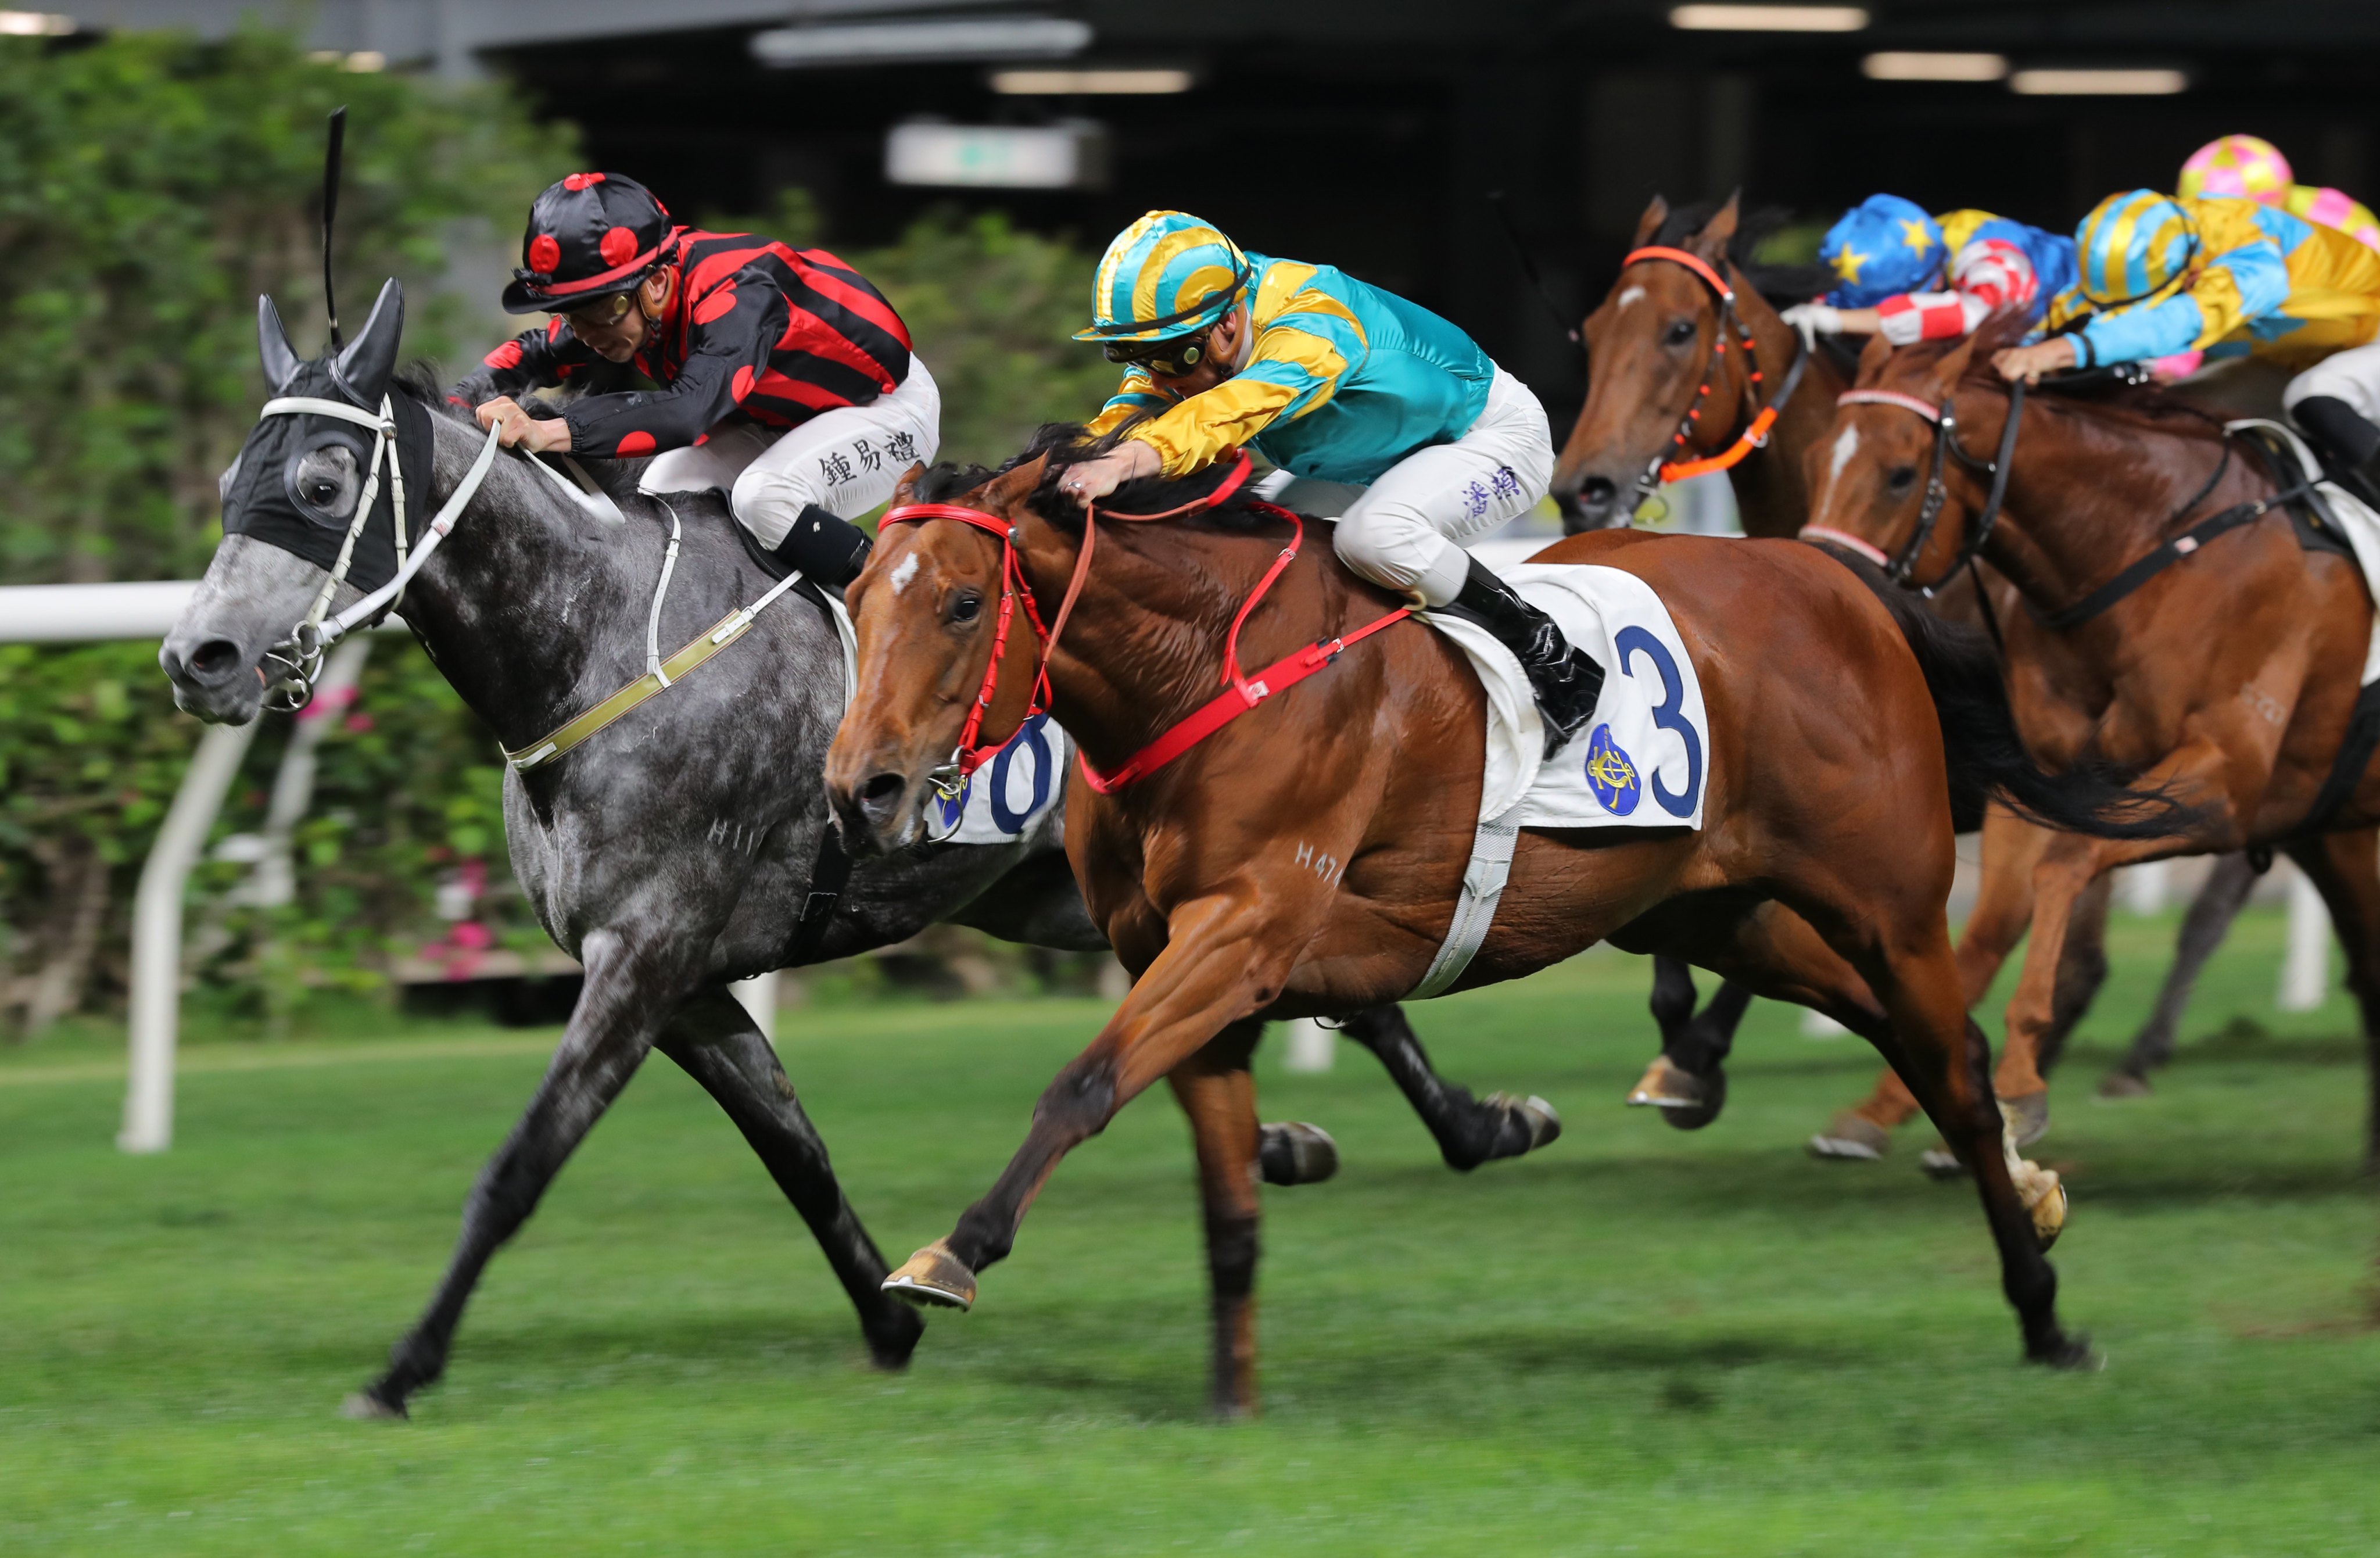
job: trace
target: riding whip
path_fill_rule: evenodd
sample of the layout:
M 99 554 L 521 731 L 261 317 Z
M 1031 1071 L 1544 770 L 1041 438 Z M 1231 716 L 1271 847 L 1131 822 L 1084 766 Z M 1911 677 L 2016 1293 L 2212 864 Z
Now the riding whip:
M 323 178 L 322 241 L 325 303 L 329 324 L 331 348 L 334 352 L 342 348 L 343 342 L 334 291 L 332 255 L 332 243 L 341 169 L 346 108 L 344 104 L 332 112 L 328 121 L 328 133 Z

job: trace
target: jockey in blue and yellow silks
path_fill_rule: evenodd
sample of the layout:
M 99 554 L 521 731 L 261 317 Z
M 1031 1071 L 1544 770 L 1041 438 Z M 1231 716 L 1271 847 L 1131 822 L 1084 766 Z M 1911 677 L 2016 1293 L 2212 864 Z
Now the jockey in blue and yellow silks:
M 1547 417 L 1534 396 L 1454 325 L 1416 305 L 1331 268 L 1245 252 L 1212 225 L 1183 212 L 1150 212 L 1122 232 L 1103 254 L 1094 283 L 1094 323 L 1075 338 L 1098 344 L 1125 370 L 1121 386 L 1088 426 L 1094 435 L 1119 435 L 1110 452 L 1068 469 L 1060 487 L 1086 506 L 1138 476 L 1186 476 L 1249 446 L 1292 474 L 1367 487 L 1340 518 L 1333 534 L 1338 555 L 1358 575 L 1426 606 L 1470 616 L 1512 649 L 1527 673 L 1547 724 L 1549 753 L 1591 718 L 1603 675 L 1553 624 L 1464 553 L 1463 545 L 1531 508 L 1547 492 L 1554 459 Z
M 2037 323 L 2051 296 L 2074 282 L 2076 267 L 2073 241 L 1980 210 L 1961 210 L 1935 216 L 1899 196 L 1876 195 L 1846 213 L 1821 240 L 1820 258 L 1841 280 L 1822 300 L 1784 310 L 1785 320 L 1809 334 L 1881 335 L 1897 346 L 1969 335 L 1995 311 L 2014 308 Z
M 2069 333 L 2000 352 L 1993 359 L 2005 377 L 2031 379 L 2055 369 L 2143 360 L 2202 348 L 2212 358 L 2250 354 L 2301 371 L 2283 394 L 2284 406 L 2333 453 L 2360 467 L 2380 450 L 2380 256 L 2345 234 L 2245 199 L 2176 199 L 2143 189 L 2108 196 L 2077 227 L 2080 280 L 2052 303 L 2049 323 Z

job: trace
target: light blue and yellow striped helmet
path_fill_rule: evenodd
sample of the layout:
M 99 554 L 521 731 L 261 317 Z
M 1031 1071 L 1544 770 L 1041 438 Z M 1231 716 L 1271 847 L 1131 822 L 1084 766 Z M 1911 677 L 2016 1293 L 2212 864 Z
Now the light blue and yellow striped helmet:
M 1075 340 L 1111 343 L 1171 339 L 1207 329 L 1223 318 L 1245 292 L 1251 278 L 1249 262 L 1242 250 L 1216 227 L 1186 213 L 1152 210 L 1118 235 L 1103 253 L 1095 276 L 1093 325 L 1074 335 Z
M 2200 237 L 2190 212 L 2172 198 L 2146 189 L 2134 189 L 2107 197 L 2075 229 L 2082 293 L 2094 303 L 2104 308 L 2155 300 L 2186 284 L 2200 250 Z

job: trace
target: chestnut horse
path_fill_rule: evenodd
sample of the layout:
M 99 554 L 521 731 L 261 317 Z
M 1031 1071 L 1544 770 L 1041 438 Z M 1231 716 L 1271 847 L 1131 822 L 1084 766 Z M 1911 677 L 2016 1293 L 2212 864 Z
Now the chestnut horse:
M 1628 523 L 1642 482 L 1662 461 L 1725 461 L 1743 529 L 1754 537 L 1794 537 L 1808 520 L 1810 457 L 1832 432 L 1835 401 L 1852 376 L 1828 347 L 1815 349 L 1759 444 L 1745 444 L 1760 408 L 1774 405 L 1803 345 L 1768 300 L 1770 296 L 1811 296 L 1833 281 L 1826 267 L 1761 265 L 1751 259 L 1737 200 L 1674 210 L 1657 195 L 1640 219 L 1626 263 L 1581 331 L 1594 368 L 1587 399 L 1564 445 L 1551 483 L 1568 534 Z M 1716 1120 L 1725 1102 L 1725 1065 L 1751 992 L 1725 983 L 1698 1015 L 1693 976 L 1683 961 L 1657 957 L 1651 1008 L 1661 1033 L 1661 1052 L 1628 1095 L 1629 1103 L 1655 1105 L 1666 1125 L 1695 1130 Z M 2181 1003 L 2239 904 L 2237 870 L 2211 881 L 2154 1019 L 2136 1042 L 2131 1070 L 2142 1076 L 2169 1050 Z M 2104 978 L 2107 894 L 2101 890 L 2077 917 L 2059 980 L 2058 1011 L 2066 1028 L 2079 1021 Z M 1818 1138 L 1829 1155 L 1876 1156 L 1889 1139 L 1849 1119 Z M 1955 622 L 1982 625 L 1973 576 L 1963 571 L 1935 601 L 1933 609 Z M 2023 847 L 2025 825 L 2007 817 L 1994 836 Z M 1722 292 L 1674 254 L 1698 259 L 1727 288 Z M 2015 608 L 2014 592 L 1995 578 L 2002 612 Z
M 1999 319 L 1963 343 L 1868 347 L 1852 397 L 1840 410 L 1810 531 L 1885 559 L 1912 586 L 1937 580 L 1974 552 L 2016 585 L 2026 608 L 2003 617 L 2010 698 L 2027 746 L 2053 768 L 2090 761 L 2118 765 L 2179 803 L 2172 834 L 2119 840 L 2044 834 L 2021 849 L 1986 849 L 1981 895 L 1958 956 L 1968 1001 L 1979 999 L 2029 921 L 2032 932 L 1994 1084 L 2005 1108 L 2046 1117 L 2039 1050 L 2052 1024 L 2053 976 L 2077 897 L 2113 867 L 2149 858 L 2258 847 L 2287 851 L 2321 890 L 2346 950 L 2369 1050 L 2380 1045 L 2380 787 L 2349 736 L 2374 623 L 2373 603 L 2352 557 L 2303 537 L 2279 496 L 2300 478 L 2275 472 L 2210 416 L 2150 391 L 2022 398 L 2000 514 L 1986 527 L 1991 475 L 1976 466 L 2007 446 L 2012 396 L 1987 361 L 2023 327 Z M 1889 1077 L 1852 1113 L 1887 1129 L 1914 1114 L 1914 1100 Z M 2367 1162 L 2380 1163 L 2380 1107 L 2366 1136 Z
M 1213 1403 L 1225 1413 L 1252 1409 L 1258 1197 L 1251 1057 L 1264 1018 L 1354 1011 L 1410 993 L 1446 938 L 1471 854 L 1482 780 L 1483 690 L 1465 659 L 1438 634 L 1406 622 L 1352 644 L 1397 606 L 1319 547 L 1281 546 L 1288 515 L 1239 498 L 1196 512 L 1221 475 L 1130 483 L 1108 511 L 1188 515 L 1172 523 L 1090 526 L 1055 493 L 1058 469 L 1110 444 L 1055 428 L 1002 473 L 939 471 L 905 484 L 850 599 L 858 634 L 860 690 L 829 755 L 827 787 L 850 847 L 881 853 L 905 845 L 952 752 L 994 737 L 1020 716 L 1038 668 L 1086 766 L 1069 791 L 1067 849 L 1091 909 L 1137 982 L 1094 1042 L 1043 1093 L 1026 1139 L 990 1193 L 886 1284 L 920 1302 L 971 1306 L 979 1272 L 1010 1252 L 1026 1208 L 1062 1156 L 1160 1077 L 1190 1116 L 1205 1205 L 1213 1308 Z M 2029 1358 L 2073 1366 L 2090 1354 L 2058 1326 L 2044 1243 L 2063 1219 L 2063 1190 L 2008 1148 L 1985 1075 L 1988 1051 L 1963 1012 L 1943 909 L 1952 865 L 1946 754 L 2045 812 L 2082 826 L 2165 826 L 2111 820 L 2132 797 L 2082 773 L 2052 780 L 2022 757 L 1989 652 L 1813 546 L 1609 532 L 1560 542 L 1549 556 L 1625 568 L 1656 588 L 1673 615 L 1701 682 L 1709 724 L 1704 828 L 1522 833 L 1493 927 L 1456 989 L 1526 975 L 1601 941 L 1688 957 L 1766 993 L 1821 1009 L 1874 1042 L 1973 1164 Z M 1301 646 L 1315 675 L 1130 784 L 1113 775 L 1215 696 L 1220 667 L 1266 664 Z

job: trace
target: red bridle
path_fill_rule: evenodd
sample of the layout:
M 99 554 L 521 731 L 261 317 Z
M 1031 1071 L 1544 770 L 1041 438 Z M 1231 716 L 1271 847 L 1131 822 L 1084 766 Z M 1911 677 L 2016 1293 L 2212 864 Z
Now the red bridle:
M 1241 670 L 1237 651 L 1239 634 L 1255 607 L 1299 554 L 1303 539 L 1303 518 L 1289 510 L 1253 500 L 1247 505 L 1292 526 L 1293 535 L 1236 613 L 1228 632 L 1221 679 L 1226 690 L 1108 773 L 1099 773 L 1082 756 L 1081 772 L 1094 791 L 1106 796 L 1163 767 L 1257 703 L 1318 672 L 1348 646 L 1411 615 L 1401 607 L 1350 635 L 1311 644 L 1249 676 Z M 1098 509 L 1087 512 L 1083 544 L 1057 614 L 1045 628 L 1024 576 L 1014 525 L 961 504 L 899 505 L 884 515 L 881 525 L 950 518 L 995 536 L 1002 542 L 1002 597 L 991 656 L 951 764 L 939 773 L 953 776 L 941 786 L 946 797 L 999 751 L 999 745 L 980 743 L 981 725 L 994 695 L 1015 603 L 1021 597 L 1039 648 L 1036 682 L 1024 719 L 1049 710 L 1048 663 L 1087 577 L 1096 542 Z M 1166 511 L 1140 514 L 1104 511 L 1108 518 L 1129 522 L 1156 521 L 1209 509 L 1230 498 L 1245 484 L 1253 467 L 1248 455 L 1241 450 L 1234 468 L 1209 494 Z
M 1799 383 L 1807 354 L 1798 355 L 1775 402 L 1762 406 L 1758 390 L 1765 378 L 1758 362 L 1756 338 L 1735 312 L 1735 293 L 1719 271 L 1688 250 L 1663 246 L 1649 246 L 1632 250 L 1622 259 L 1621 271 L 1641 261 L 1662 261 L 1684 266 L 1709 288 L 1719 304 L 1719 323 L 1706 373 L 1673 436 L 1671 450 L 1685 451 L 1729 348 L 1729 326 L 1733 325 L 1746 360 L 1745 403 L 1753 414 L 1745 430 L 1728 448 L 1716 455 L 1677 462 L 1657 455 L 1639 482 L 1639 504 L 1658 485 L 1731 469 L 1766 443 L 1771 429 Z

